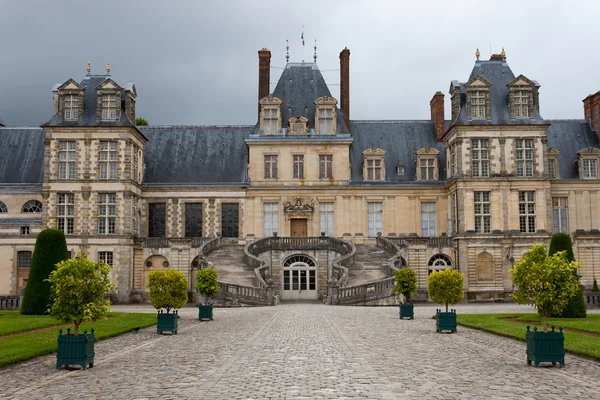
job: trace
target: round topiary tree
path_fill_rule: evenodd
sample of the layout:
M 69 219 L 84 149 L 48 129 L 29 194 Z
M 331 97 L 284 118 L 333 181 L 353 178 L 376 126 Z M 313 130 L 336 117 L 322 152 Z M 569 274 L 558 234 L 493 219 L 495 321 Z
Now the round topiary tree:
M 464 275 L 457 270 L 451 269 L 445 269 L 440 271 L 433 271 L 428 278 L 428 293 L 431 300 L 438 304 L 445 304 L 446 312 L 448 312 L 448 304 L 455 304 L 461 301 L 464 295 L 463 291 Z
M 51 300 L 51 285 L 47 280 L 51 273 L 59 262 L 68 259 L 68 254 L 64 232 L 57 229 L 46 229 L 38 234 L 35 247 L 31 261 L 29 274 L 24 292 L 21 308 L 21 313 L 29 315 L 42 315 L 47 313 Z
M 212 268 L 203 268 L 198 270 L 196 276 L 196 283 L 195 288 L 202 297 L 202 304 L 207 305 L 210 297 L 217 293 L 220 291 L 220 287 L 218 284 L 218 276 L 217 271 Z
M 180 272 L 172 268 L 167 270 L 157 270 L 150 273 L 148 282 L 149 288 L 149 298 L 152 304 L 157 310 L 166 309 L 168 315 L 171 309 L 177 309 L 186 305 L 188 298 L 187 290 L 188 286 L 187 278 Z
M 576 275 L 578 264 L 574 261 L 568 261 L 566 252 L 562 251 L 549 256 L 545 245 L 534 245 L 510 271 L 514 285 L 518 286 L 511 296 L 520 304 L 531 304 L 537 307 L 543 318 L 543 330 L 547 332 L 547 317 L 556 314 L 560 314 L 579 287 Z
M 580 287 L 570 299 L 568 304 L 560 314 L 552 314 L 553 317 L 574 318 L 585 318 L 587 315 L 583 291 Z M 574 256 L 571 239 L 569 235 L 565 233 L 557 233 L 552 236 L 549 249 L 549 255 L 555 254 L 561 251 L 565 252 L 566 259 L 569 261 L 576 261 Z M 573 272 L 577 277 L 577 271 Z
M 394 272 L 395 282 L 395 286 L 393 290 L 394 294 L 400 293 L 404 296 L 405 304 L 409 304 L 411 295 L 416 293 L 417 283 L 417 274 L 413 269 L 409 268 L 402 268 Z
M 95 263 L 83 255 L 79 255 L 74 259 L 67 259 L 57 264 L 57 268 L 51 272 L 47 282 L 51 284 L 51 294 L 52 304 L 48 310 L 50 315 L 65 323 L 74 323 L 74 334 L 78 336 L 80 324 L 85 321 L 95 321 L 103 317 L 111 310 L 110 302 L 107 298 L 113 286 L 110 279 L 110 266 L 102 261 Z

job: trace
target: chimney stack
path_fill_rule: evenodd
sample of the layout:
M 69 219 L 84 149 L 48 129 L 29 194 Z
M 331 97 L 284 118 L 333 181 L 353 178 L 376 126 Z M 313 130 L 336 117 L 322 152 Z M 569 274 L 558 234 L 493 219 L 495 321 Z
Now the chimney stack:
M 441 142 L 445 132 L 444 126 L 445 122 L 444 109 L 444 95 L 441 91 L 437 91 L 432 98 L 430 102 L 431 118 L 433 122 L 437 141 Z
M 591 94 L 586 97 L 583 101 L 584 105 L 584 113 L 585 117 L 589 122 L 592 129 L 600 136 L 600 92 L 596 92 L 595 94 Z
M 344 120 L 348 129 L 350 130 L 350 109 L 349 86 L 349 65 L 350 51 L 346 46 L 341 52 L 339 56 L 340 60 L 340 95 L 341 109 L 344 115 Z
M 263 48 L 258 51 L 259 61 L 259 78 L 258 99 L 259 101 L 264 98 L 269 96 L 270 92 L 270 65 L 271 53 L 267 48 Z M 260 118 L 260 103 L 258 107 L 259 116 Z

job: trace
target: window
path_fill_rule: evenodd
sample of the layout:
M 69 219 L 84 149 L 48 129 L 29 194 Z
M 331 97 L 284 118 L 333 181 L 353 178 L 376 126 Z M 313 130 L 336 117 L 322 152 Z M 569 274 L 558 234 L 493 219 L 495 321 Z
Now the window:
M 334 237 L 334 216 L 333 212 L 334 208 L 334 203 L 320 203 L 319 207 L 320 217 L 320 232 L 324 232 L 326 236 Z
M 554 179 L 555 179 L 559 176 L 557 176 L 556 159 L 554 158 L 549 158 L 547 161 L 547 170 L 548 176 Z
M 264 158 L 264 175 L 265 179 L 276 179 L 278 176 L 278 156 L 276 155 L 265 155 Z
M 471 119 L 486 119 L 486 91 L 473 91 L 469 94 L 471 95 Z
M 61 230 L 67 235 L 72 235 L 74 232 L 74 194 L 70 193 L 59 193 L 58 196 L 57 223 L 57 228 Z
M 386 153 L 383 149 L 377 148 L 369 148 L 362 152 L 363 158 L 363 179 L 366 181 L 385 181 L 386 179 L 384 158 Z M 401 168 L 403 176 L 403 164 L 399 163 L 397 169 L 397 173 Z
M 132 163 L 132 172 L 131 179 L 137 182 L 139 182 L 140 181 L 138 176 L 139 170 L 139 161 L 138 150 L 137 146 L 133 146 Z
M 64 120 L 77 120 L 79 116 L 79 95 L 66 95 L 64 102 Z
M 59 179 L 76 179 L 76 162 L 77 158 L 76 153 L 76 141 L 59 141 Z
M 332 178 L 332 155 L 319 155 L 319 178 Z
M 447 269 L 452 267 L 452 263 L 449 257 L 443 254 L 438 254 L 430 258 L 428 265 L 428 275 L 435 271 Z
M 475 227 L 475 231 L 478 233 L 491 233 L 491 220 L 490 197 L 490 192 L 485 192 L 474 192 L 474 205 Z
M 304 179 L 304 155 L 293 155 L 293 177 L 296 178 L 300 179 Z
M 516 160 L 517 176 L 525 176 L 529 177 L 533 176 L 533 139 L 516 139 Z
M 398 176 L 404 176 L 405 174 L 405 167 L 400 165 L 396 167 L 396 172 Z
M 566 197 L 557 197 L 552 199 L 553 207 L 553 233 L 560 233 L 558 232 L 568 233 L 568 218 L 567 214 L 568 210 L 567 204 L 568 204 Z
M 597 178 L 597 171 L 596 160 L 590 159 L 583 159 L 583 166 L 584 178 L 589 179 L 593 179 Z
M 431 237 L 436 236 L 436 203 L 421 203 L 422 229 L 422 237 Z
M 376 181 L 380 181 L 382 176 L 382 160 L 376 159 L 368 159 L 367 162 L 367 180 L 371 181 L 375 180 Z
M 278 212 L 279 210 L 278 203 L 264 203 L 263 206 L 264 215 L 263 213 L 264 221 L 264 237 L 268 237 L 272 236 L 274 232 L 278 232 L 278 216 L 279 218 Z
M 223 203 L 221 213 L 222 237 L 227 238 L 237 238 L 239 235 L 239 203 Z
M 203 227 L 203 203 L 185 203 L 185 237 L 202 237 Z
M 278 129 L 279 109 L 274 109 L 265 108 L 263 111 L 264 135 L 275 135 L 278 133 Z
M 529 118 L 529 93 L 526 91 L 514 91 L 513 95 L 514 117 L 517 118 Z
M 324 135 L 332 135 L 336 133 L 336 108 L 337 100 L 329 96 L 324 96 L 315 100 L 314 104 L 316 105 L 315 116 L 315 130 L 317 134 Z
M 453 176 L 457 174 L 457 170 L 456 166 L 457 162 L 456 151 L 456 144 L 452 144 L 450 147 L 450 176 Z
M 100 193 L 99 196 L 98 223 L 98 234 L 103 235 L 111 235 L 116 233 L 116 210 L 117 206 L 116 201 L 116 193 Z
M 435 160 L 430 158 L 422 158 L 419 160 L 420 170 L 420 180 L 434 180 L 435 178 Z
M 375 237 L 378 233 L 382 232 L 382 203 L 368 203 L 368 237 Z
M 30 251 L 18 251 L 17 254 L 17 267 L 20 268 L 30 268 L 31 262 L 32 252 Z
M 24 213 L 41 213 L 42 211 L 42 204 L 40 201 L 36 200 L 31 200 L 27 202 L 23 205 L 22 212 Z
M 105 251 L 102 251 L 98 252 L 98 260 L 103 262 L 111 266 L 113 266 L 113 252 Z
M 116 141 L 104 142 L 100 142 L 100 179 L 117 179 L 118 159 L 118 152 L 117 147 L 118 145 Z
M 477 177 L 489 177 L 489 160 L 488 139 L 475 139 L 471 141 L 472 146 L 471 151 L 472 172 L 472 176 Z
M 534 233 L 536 229 L 535 224 L 535 191 L 520 191 L 519 194 L 519 220 L 520 232 L 527 233 Z
M 166 203 L 149 203 L 148 226 L 148 237 L 165 237 L 166 221 Z
M 30 227 L 28 226 L 22 226 L 21 225 L 20 230 L 21 235 L 29 235 L 30 233 Z
M 0 202 L 0 213 L 8 213 L 8 208 L 7 208 L 6 204 L 1 201 Z
M 483 252 L 477 255 L 476 265 L 477 281 L 494 281 L 494 273 L 493 256 L 487 252 Z
M 330 135 L 334 134 L 333 130 L 333 126 L 334 110 L 331 108 L 320 108 L 318 111 L 319 119 L 318 124 L 319 122 L 319 134 L 324 135 Z
M 117 120 L 117 106 L 116 95 L 112 94 L 102 95 L 102 120 Z

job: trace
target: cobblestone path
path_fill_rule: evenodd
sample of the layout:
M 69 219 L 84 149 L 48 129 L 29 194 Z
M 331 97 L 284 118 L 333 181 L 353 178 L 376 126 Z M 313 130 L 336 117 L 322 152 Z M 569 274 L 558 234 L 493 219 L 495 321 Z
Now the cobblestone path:
M 196 309 L 182 309 L 178 336 L 156 335 L 153 327 L 97 343 L 95 367 L 84 371 L 54 370 L 55 355 L 44 356 L 0 370 L 0 398 L 29 399 L 144 399 L 148 398 L 181 399 L 481 399 L 600 399 L 600 363 L 568 354 L 565 368 L 526 366 L 525 343 L 461 327 L 456 334 L 437 334 L 432 316 L 436 307 L 416 305 L 416 320 L 399 321 L 397 307 L 343 307 L 309 304 L 284 304 L 277 307 L 225 309 L 215 309 L 215 321 L 202 323 L 194 319 Z M 512 306 L 466 306 L 457 306 L 459 312 L 506 312 L 531 310 Z M 118 311 L 152 311 L 144 307 L 118 307 Z

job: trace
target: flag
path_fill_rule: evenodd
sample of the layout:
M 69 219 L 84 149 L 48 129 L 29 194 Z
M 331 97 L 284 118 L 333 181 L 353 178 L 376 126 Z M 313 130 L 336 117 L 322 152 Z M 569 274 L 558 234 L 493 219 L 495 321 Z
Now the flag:
M 304 38 L 303 29 L 302 31 L 301 37 L 302 43 L 303 48 L 305 45 Z

